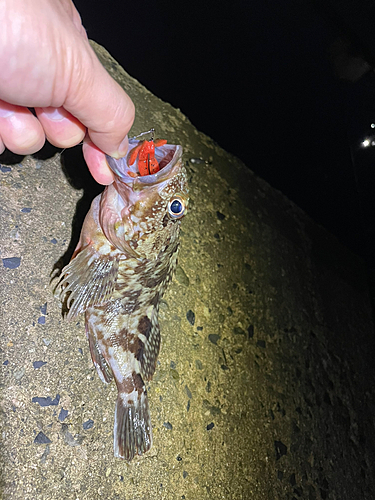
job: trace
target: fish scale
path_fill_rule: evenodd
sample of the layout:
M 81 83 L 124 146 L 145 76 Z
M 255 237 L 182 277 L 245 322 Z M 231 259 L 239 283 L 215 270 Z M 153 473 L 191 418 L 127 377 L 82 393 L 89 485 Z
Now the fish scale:
M 158 318 L 159 302 L 176 268 L 179 243 L 179 232 L 180 220 L 186 211 L 188 199 L 186 172 L 181 158 L 183 149 L 179 146 L 169 145 L 164 143 L 154 149 L 161 169 L 156 173 L 144 176 L 137 173 L 137 161 L 129 165 L 127 158 L 118 160 L 106 158 L 115 175 L 115 180 L 102 194 L 95 198 L 84 222 L 79 243 L 70 262 L 62 272 L 62 277 L 57 287 L 60 298 L 69 308 L 68 319 L 73 318 L 84 311 L 87 337 L 93 362 L 102 381 L 109 384 L 114 378 L 118 389 L 114 427 L 114 456 L 129 460 L 148 451 L 152 444 L 152 430 L 145 383 L 153 377 L 160 348 L 160 330 Z M 130 145 L 136 147 L 139 141 L 130 140 Z

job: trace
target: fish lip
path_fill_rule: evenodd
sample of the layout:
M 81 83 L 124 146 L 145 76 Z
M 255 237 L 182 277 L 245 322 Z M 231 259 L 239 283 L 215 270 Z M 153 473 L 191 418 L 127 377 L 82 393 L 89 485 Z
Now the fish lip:
M 183 148 L 179 145 L 175 145 L 167 144 L 157 149 L 165 152 L 165 156 L 173 147 L 175 150 L 173 156 L 169 162 L 157 173 L 143 176 L 132 177 L 126 174 L 126 170 L 130 168 L 128 164 L 127 157 L 128 155 L 118 160 L 110 156 L 106 155 L 106 160 L 111 170 L 120 181 L 127 184 L 131 187 L 153 185 L 163 181 L 171 176 L 174 166 L 178 163 L 182 156 Z M 140 141 L 129 140 L 129 147 L 135 147 Z

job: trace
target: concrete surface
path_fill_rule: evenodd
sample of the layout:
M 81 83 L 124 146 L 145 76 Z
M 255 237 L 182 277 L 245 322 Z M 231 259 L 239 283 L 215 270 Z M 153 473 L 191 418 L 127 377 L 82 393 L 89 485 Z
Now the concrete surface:
M 374 499 L 374 396 L 373 373 L 374 345 L 372 313 L 363 264 L 282 195 L 254 176 L 240 161 L 225 152 L 208 137 L 198 132 L 183 114 L 150 93 L 122 70 L 103 48 L 93 44 L 104 65 L 134 99 L 137 111 L 134 134 L 154 126 L 158 136 L 183 145 L 189 172 L 191 200 L 190 210 L 184 221 L 178 271 L 161 307 L 162 346 L 157 371 L 148 389 L 154 432 L 154 447 L 150 453 L 129 464 L 113 457 L 112 429 L 116 392 L 113 385 L 103 386 L 92 365 L 82 320 L 66 323 L 49 287 L 49 276 L 56 262 L 66 263 L 88 206 L 97 191 L 84 166 L 78 149 L 60 154 L 48 147 L 38 156 L 21 159 L 8 154 L 0 156 L 1 263 L 1 491 L 3 499 L 141 500 L 152 499 Z

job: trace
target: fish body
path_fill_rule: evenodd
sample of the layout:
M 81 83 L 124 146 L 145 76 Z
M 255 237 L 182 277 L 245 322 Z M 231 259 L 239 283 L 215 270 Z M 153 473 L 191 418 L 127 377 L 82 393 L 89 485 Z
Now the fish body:
M 102 381 L 108 383 L 114 379 L 118 389 L 114 428 L 114 455 L 129 460 L 148 451 L 152 444 L 152 430 L 145 383 L 153 377 L 160 346 L 160 333 L 158 314 L 160 300 L 174 272 L 177 262 L 180 220 L 186 210 L 188 200 L 186 172 L 181 158 L 182 147 L 167 144 L 154 150 L 161 169 L 156 174 L 141 176 L 137 170 L 137 164 L 129 165 L 128 159 L 117 160 L 107 157 L 108 162 L 115 175 L 115 181 L 100 195 L 94 199 L 84 222 L 79 242 L 71 261 L 62 271 L 62 278 L 59 283 L 60 298 L 68 308 L 68 318 L 72 318 L 84 311 L 86 330 L 93 362 Z M 138 145 L 138 141 L 130 140 L 130 147 Z

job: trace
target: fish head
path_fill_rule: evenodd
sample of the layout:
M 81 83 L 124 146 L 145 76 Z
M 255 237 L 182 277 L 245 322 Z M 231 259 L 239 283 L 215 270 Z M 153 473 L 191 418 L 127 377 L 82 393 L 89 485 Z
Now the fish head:
M 153 260 L 170 245 L 178 243 L 180 220 L 186 213 L 188 202 L 187 174 L 182 158 L 182 146 L 166 144 L 155 148 L 155 157 L 158 162 L 160 170 L 153 174 L 140 176 L 137 165 L 138 160 L 129 165 L 129 155 L 118 160 L 107 156 L 107 161 L 115 176 L 115 182 L 106 188 L 101 201 L 99 219 L 102 230 L 110 243 L 129 257 L 142 258 Z M 129 149 L 136 147 L 140 141 L 129 140 Z

